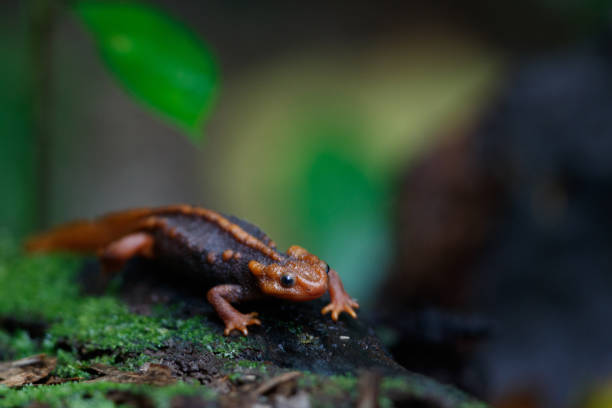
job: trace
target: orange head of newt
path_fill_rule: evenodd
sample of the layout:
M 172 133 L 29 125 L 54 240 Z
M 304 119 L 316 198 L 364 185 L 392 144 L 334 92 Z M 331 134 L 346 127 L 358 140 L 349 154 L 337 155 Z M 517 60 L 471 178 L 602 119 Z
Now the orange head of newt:
M 294 301 L 306 301 L 321 297 L 328 290 L 328 278 L 329 266 L 317 257 L 299 246 L 292 246 L 287 251 L 289 258 L 285 263 L 275 263 L 264 265 L 254 260 L 249 261 L 248 267 L 258 281 L 259 287 L 264 294 Z

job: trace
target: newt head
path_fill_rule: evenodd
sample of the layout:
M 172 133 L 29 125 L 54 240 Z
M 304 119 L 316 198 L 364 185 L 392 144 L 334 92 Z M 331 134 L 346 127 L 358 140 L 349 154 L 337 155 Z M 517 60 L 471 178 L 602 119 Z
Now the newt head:
M 248 268 L 258 280 L 259 287 L 264 294 L 294 301 L 303 301 L 312 300 L 320 297 L 328 290 L 328 276 L 329 266 L 318 258 L 300 247 L 292 246 L 287 252 L 289 259 L 283 263 L 275 263 L 264 265 L 254 260 L 249 261 Z

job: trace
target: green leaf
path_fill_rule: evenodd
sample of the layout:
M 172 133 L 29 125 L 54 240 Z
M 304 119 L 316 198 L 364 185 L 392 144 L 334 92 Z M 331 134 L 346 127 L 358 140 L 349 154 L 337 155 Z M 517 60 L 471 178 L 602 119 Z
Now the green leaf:
M 160 11 L 147 5 L 137 3 L 84 1 L 75 4 L 75 11 L 92 34 L 107 67 L 131 94 L 151 107 L 171 122 L 185 131 L 194 140 L 199 140 L 202 134 L 201 128 L 210 110 L 218 88 L 218 78 L 215 60 L 200 39 L 186 27 Z

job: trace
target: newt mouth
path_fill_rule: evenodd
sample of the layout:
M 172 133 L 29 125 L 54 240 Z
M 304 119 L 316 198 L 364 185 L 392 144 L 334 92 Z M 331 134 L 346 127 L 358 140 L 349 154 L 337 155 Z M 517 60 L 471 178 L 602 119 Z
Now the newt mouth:
M 327 287 L 325 286 L 324 288 L 315 290 L 308 291 L 304 291 L 299 293 L 293 294 L 286 298 L 295 301 L 308 301 L 316 299 L 321 297 L 326 291 Z
M 263 279 L 260 283 L 260 288 L 265 294 L 279 298 L 295 301 L 307 301 L 316 299 L 322 296 L 327 290 L 327 279 L 322 280 L 324 281 L 312 282 L 298 277 L 294 286 L 289 288 L 285 287 L 275 279 Z

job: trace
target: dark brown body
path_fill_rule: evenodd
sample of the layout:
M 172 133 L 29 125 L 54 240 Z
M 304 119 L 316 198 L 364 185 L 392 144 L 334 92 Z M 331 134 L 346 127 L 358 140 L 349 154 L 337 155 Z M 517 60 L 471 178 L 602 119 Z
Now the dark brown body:
M 218 284 L 238 284 L 247 289 L 255 295 L 260 292 L 256 278 L 248 268 L 248 263 L 254 259 L 265 264 L 269 263 L 269 259 L 260 252 L 236 240 L 233 236 L 222 230 L 215 224 L 193 214 L 170 213 L 155 216 L 161 222 L 150 229 L 154 238 L 155 243 L 153 251 L 154 256 L 166 265 L 169 269 L 178 268 L 200 280 L 204 280 L 211 286 Z M 256 227 L 235 217 L 224 216 L 230 221 L 260 240 L 269 245 L 271 241 L 263 232 Z M 273 248 L 279 257 L 286 258 L 286 255 Z
M 226 335 L 235 329 L 248 333 L 246 326 L 260 323 L 255 313 L 241 314 L 229 304 L 264 296 L 272 296 L 297 301 L 309 300 L 319 297 L 329 289 L 331 302 L 322 312 L 332 312 L 332 317 L 335 321 L 343 310 L 356 318 L 354 310 L 359 305 L 347 295 L 336 272 L 324 262 L 301 247 L 293 246 L 285 253 L 279 252 L 271 239 L 255 226 L 232 216 L 225 216 L 211 210 L 183 205 L 152 209 L 137 209 L 112 214 L 94 221 L 82 221 L 62 226 L 30 240 L 26 247 L 31 251 L 71 250 L 81 252 L 97 252 L 105 271 L 112 272 L 120 270 L 127 260 L 137 255 L 158 260 L 166 266 L 170 273 L 184 271 L 206 282 L 212 287 L 206 296 L 226 325 Z

